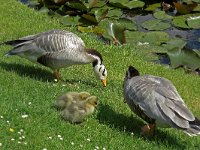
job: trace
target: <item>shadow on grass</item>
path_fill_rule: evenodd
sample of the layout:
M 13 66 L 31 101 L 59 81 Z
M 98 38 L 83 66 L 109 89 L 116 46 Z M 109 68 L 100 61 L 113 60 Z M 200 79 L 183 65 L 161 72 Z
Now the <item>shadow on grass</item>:
M 38 80 L 45 82 L 47 81 L 50 82 L 54 82 L 54 78 L 53 73 L 47 70 L 42 69 L 42 68 L 26 65 L 14 63 L 10 63 L 0 62 L 0 67 L 5 70 L 10 72 L 14 72 L 21 76 L 25 76 Z M 96 84 L 90 81 L 74 79 L 66 79 L 68 80 L 64 80 L 60 81 L 63 83 L 70 84 L 84 84 L 88 86 L 94 87 L 97 86 Z
M 97 114 L 97 118 L 101 124 L 105 124 L 120 131 L 121 132 L 127 132 L 130 137 L 132 132 L 134 137 L 135 136 L 136 136 L 140 138 L 142 137 L 140 134 L 141 128 L 145 123 L 135 117 L 131 116 L 126 116 L 122 114 L 118 114 L 117 112 L 113 111 L 111 107 L 107 105 L 101 104 L 98 107 L 99 113 Z M 144 140 L 155 142 L 159 145 L 160 144 L 166 145 L 167 148 L 171 147 L 177 149 L 184 149 L 186 148 L 184 144 L 182 143 L 181 143 L 180 139 L 171 136 L 165 132 L 164 132 L 160 130 L 156 130 L 156 134 L 154 137 L 148 138 L 143 137 Z
M 10 63 L 0 62 L 0 67 L 5 70 L 10 72 L 14 72 L 21 76 L 25 76 L 38 80 L 45 82 L 48 81 L 53 81 L 54 77 L 53 79 L 53 74 L 50 72 L 46 70 L 43 70 L 42 68 L 31 66 L 20 64 L 14 63 Z

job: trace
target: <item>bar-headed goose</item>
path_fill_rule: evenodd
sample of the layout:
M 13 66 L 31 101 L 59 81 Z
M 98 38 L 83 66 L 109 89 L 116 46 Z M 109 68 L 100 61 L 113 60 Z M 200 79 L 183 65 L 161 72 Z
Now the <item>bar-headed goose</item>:
M 186 133 L 191 136 L 195 136 L 200 134 L 200 120 L 194 117 L 192 113 L 187 107 L 183 100 L 178 93 L 174 85 L 168 80 L 164 78 L 150 75 L 146 75 L 140 76 L 138 71 L 134 67 L 130 66 L 126 74 L 124 81 L 124 97 L 132 111 L 144 120 L 149 124 L 142 128 L 142 134 L 147 135 L 154 135 L 154 130 L 156 126 L 161 127 L 171 127 L 183 130 Z
M 13 46 L 13 49 L 7 52 L 6 55 L 17 55 L 25 58 L 35 63 L 39 63 L 52 69 L 55 76 L 59 81 L 60 77 L 59 69 L 73 65 L 80 64 L 85 64 L 92 63 L 94 72 L 97 78 L 101 80 L 104 86 L 106 86 L 106 81 L 107 71 L 105 67 L 102 62 L 103 62 L 102 56 L 97 50 L 91 49 L 86 48 L 84 43 L 82 39 L 75 34 L 71 32 L 63 30 L 51 30 L 49 31 L 33 35 L 26 36 L 16 40 L 4 42 L 6 44 Z

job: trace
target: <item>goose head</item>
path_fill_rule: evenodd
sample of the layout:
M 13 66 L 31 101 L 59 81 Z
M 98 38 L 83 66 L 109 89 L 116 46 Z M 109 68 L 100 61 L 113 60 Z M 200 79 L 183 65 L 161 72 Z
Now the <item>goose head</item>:
M 129 66 L 128 70 L 126 72 L 125 78 L 126 80 L 130 79 L 135 76 L 139 76 L 140 75 L 138 70 L 132 66 Z
M 104 87 L 106 86 L 106 82 L 107 72 L 106 68 L 103 64 L 103 62 L 102 64 L 103 60 L 102 55 L 97 51 L 92 49 L 88 49 L 90 50 L 87 50 L 88 55 L 93 58 L 92 60 L 93 70 L 97 79 L 100 79 Z
M 127 70 L 125 75 L 123 87 L 124 87 L 127 82 L 132 78 L 136 76 L 139 76 L 140 75 L 138 70 L 132 66 L 129 66 L 128 70 Z

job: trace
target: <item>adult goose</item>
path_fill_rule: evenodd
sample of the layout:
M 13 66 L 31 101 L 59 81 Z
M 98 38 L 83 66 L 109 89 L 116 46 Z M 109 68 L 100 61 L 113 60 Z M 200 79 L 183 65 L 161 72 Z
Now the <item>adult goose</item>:
M 97 78 L 101 80 L 104 86 L 106 86 L 106 81 L 107 71 L 105 67 L 102 62 L 103 62 L 102 56 L 97 50 L 91 49 L 86 48 L 84 43 L 82 39 L 75 34 L 71 32 L 63 30 L 52 30 L 44 32 L 38 34 L 26 36 L 16 40 L 4 42 L 4 44 L 13 46 L 13 48 L 5 54 L 8 55 L 17 55 L 24 58 L 36 63 L 39 63 L 50 68 L 54 71 L 54 75 L 56 79 L 60 80 L 60 76 L 59 69 L 61 68 L 68 67 L 72 65 L 85 64 L 92 63 L 94 72 Z
M 150 136 L 150 135 L 154 135 L 154 130 L 156 126 L 161 127 L 172 127 L 178 129 L 180 129 L 186 133 L 191 136 L 195 136 L 200 134 L 200 120 L 195 117 L 192 113 L 187 107 L 183 100 L 178 93 L 175 87 L 168 79 L 156 76 L 146 75 L 140 76 L 139 72 L 133 67 L 129 66 L 128 70 L 126 73 L 124 80 L 124 96 L 125 100 L 133 112 L 147 122 L 149 124 L 142 127 L 142 134 Z

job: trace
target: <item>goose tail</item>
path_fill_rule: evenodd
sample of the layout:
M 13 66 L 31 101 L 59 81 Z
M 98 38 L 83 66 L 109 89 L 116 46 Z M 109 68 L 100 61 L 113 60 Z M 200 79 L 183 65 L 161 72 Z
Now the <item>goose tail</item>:
M 196 120 L 192 121 L 189 122 L 190 128 L 186 129 L 185 132 L 187 134 L 190 136 L 196 136 L 200 135 L 200 119 L 199 119 L 195 117 L 195 119 Z

